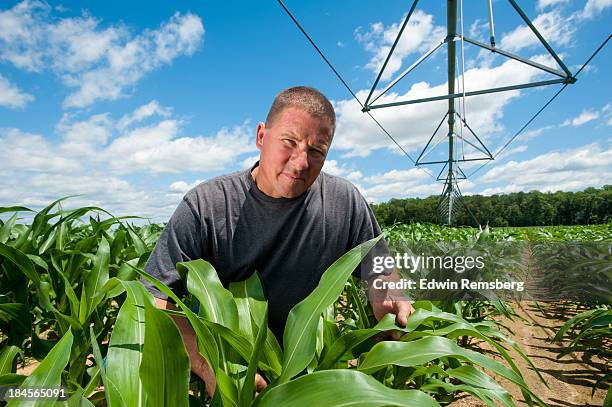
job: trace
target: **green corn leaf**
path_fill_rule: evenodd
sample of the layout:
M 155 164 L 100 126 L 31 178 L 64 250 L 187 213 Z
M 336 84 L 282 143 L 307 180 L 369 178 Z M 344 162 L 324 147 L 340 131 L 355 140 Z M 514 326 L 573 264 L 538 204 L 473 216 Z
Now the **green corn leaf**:
M 90 315 L 100 302 L 101 297 L 103 297 L 102 288 L 109 279 L 109 271 L 110 247 L 106 239 L 103 236 L 100 241 L 94 261 L 92 270 L 86 276 L 84 288 L 87 304 L 86 318 Z
M 285 353 L 283 363 L 283 370 L 279 379 L 279 383 L 284 383 L 302 371 L 311 361 L 315 355 L 316 345 L 316 331 L 318 327 L 319 317 L 328 306 L 336 301 L 343 289 L 348 278 L 365 256 L 380 239 L 382 235 L 362 244 L 352 249 L 332 264 L 324 273 L 318 285 L 312 293 L 299 303 L 290 311 L 285 328 L 283 340 Z
M 66 332 L 70 326 L 73 330 L 78 331 L 82 330 L 81 323 L 74 317 L 66 315 L 58 310 L 53 304 L 51 297 L 51 285 L 45 281 L 41 281 L 36 291 L 39 302 L 44 309 L 54 314 L 60 325 L 62 332 Z
M 18 269 L 22 271 L 25 276 L 31 281 L 37 285 L 41 282 L 39 274 L 36 271 L 33 263 L 24 253 L 17 249 L 13 247 L 0 243 L 0 256 L 1 256 L 11 261 Z
M 514 407 L 515 405 L 510 394 L 494 380 L 486 374 L 473 366 L 465 365 L 454 369 L 450 369 L 445 372 L 450 376 L 456 378 L 467 384 L 478 388 L 489 397 L 494 398 L 502 402 L 507 407 Z
M 40 245 L 38 252 L 40 255 L 44 254 L 48 249 L 52 247 L 55 242 L 57 237 L 58 229 L 53 229 L 47 237 L 45 241 L 44 241 L 42 245 Z
M 64 283 L 64 289 L 69 302 L 71 314 L 71 317 L 78 318 L 79 314 L 79 309 L 80 305 L 78 299 L 70 282 L 63 271 L 59 267 L 57 261 L 52 261 L 52 264 L 57 274 L 60 276 Z
M 238 398 L 238 391 L 233 381 L 220 366 L 220 352 L 215 337 L 205 323 L 213 324 L 212 322 L 201 319 L 188 307 L 165 285 L 145 272 L 137 269 L 138 273 L 153 284 L 158 290 L 170 298 L 182 309 L 198 337 L 199 349 L 213 371 L 217 382 L 217 386 L 216 397 L 221 399 L 224 406 L 237 406 Z M 218 324 L 219 328 L 228 329 Z
M 446 393 L 455 393 L 464 392 L 470 394 L 486 403 L 487 407 L 498 407 L 498 404 L 495 403 L 493 395 L 489 393 L 486 389 L 470 385 L 462 384 L 451 384 L 435 378 L 430 378 L 426 384 L 420 387 L 421 390 L 426 392 L 439 393 L 441 388 Z
M 110 259 L 111 264 L 116 264 L 118 261 L 126 240 L 127 232 L 122 229 L 117 231 L 112 240 L 110 247 L 110 255 L 111 261 Z
M 239 321 L 239 329 L 244 335 L 254 341 L 258 330 L 257 327 L 261 325 L 261 321 L 263 317 L 262 310 L 265 309 L 265 298 L 263 292 L 263 288 L 256 272 L 254 272 L 248 279 L 238 282 L 231 282 L 229 285 L 229 291 L 232 293 L 237 309 Z M 255 324 L 252 323 L 252 319 L 254 320 Z
M 524 391 L 535 398 L 541 406 L 546 404 L 533 394 L 519 374 L 496 361 L 476 352 L 462 348 L 454 341 L 443 337 L 427 337 L 411 342 L 380 342 L 373 347 L 359 366 L 359 370 L 368 373 L 372 373 L 390 365 L 395 365 L 407 367 L 421 365 L 436 359 L 448 356 L 466 360 L 495 373 L 507 379 L 520 387 Z
M 122 396 L 127 406 L 141 407 L 146 405 L 146 396 L 139 375 L 145 338 L 145 302 L 153 303 L 152 295 L 138 281 L 130 281 L 121 283 L 125 289 L 127 297 L 120 310 L 110 339 L 106 363 L 107 377 L 111 379 Z
M 154 407 L 171 406 L 175 407 L 188 406 L 188 400 L 190 369 L 189 359 L 180 332 L 171 318 L 148 301 L 145 301 L 145 336 L 144 349 L 140 371 L 140 377 L 144 388 L 148 396 L 148 405 Z
M 16 356 L 20 351 L 19 347 L 13 346 L 5 346 L 0 353 L 0 375 L 14 373 L 12 370 L 13 368 L 13 362 Z
M 398 390 L 388 388 L 370 376 L 354 370 L 343 369 L 345 370 L 331 370 L 312 373 L 273 388 L 263 394 L 257 405 L 263 407 L 289 406 L 294 407 L 332 406 L 378 407 L 383 406 L 436 407 L 440 406 L 433 398 L 418 390 Z
M 560 341 L 564 334 L 568 331 L 570 327 L 579 323 L 583 320 L 587 319 L 595 314 L 600 314 L 605 311 L 601 309 L 591 309 L 578 314 L 566 321 L 566 323 L 559 330 L 553 339 L 553 341 Z
M 246 337 L 255 340 L 258 330 L 262 325 L 266 312 L 267 305 L 260 279 L 255 271 L 249 278 L 240 282 L 234 282 L 230 283 L 229 288 L 233 295 L 238 311 L 240 330 Z M 282 368 L 282 352 L 279 344 L 276 338 L 266 325 L 267 332 L 264 345 L 262 361 L 272 369 L 266 372 L 274 378 L 276 378 L 280 375 Z
M 73 334 L 69 329 L 30 376 L 25 379 L 20 387 L 22 389 L 32 387 L 59 387 L 61 384 L 61 375 L 68 362 L 70 357 L 70 353 L 73 341 Z M 48 405 L 48 401 L 41 400 L 31 402 L 27 405 L 36 407 Z M 21 403 L 16 400 L 11 400 L 6 407 L 15 407 Z
M 259 360 L 263 352 L 263 344 L 268 333 L 267 322 L 267 309 L 257 335 L 253 352 L 249 362 L 247 372 L 242 390 L 240 394 L 239 401 L 239 406 L 249 407 L 253 399 L 255 390 L 255 376 L 257 372 L 257 367 L 259 363 Z
M 224 326 L 236 332 L 239 328 L 237 307 L 231 292 L 223 287 L 217 273 L 210 263 L 201 259 L 188 262 L 177 263 L 177 270 L 180 275 L 187 280 L 187 290 L 197 298 L 200 303 L 200 314 L 210 321 Z
M 219 365 L 219 351 L 215 343 L 215 339 L 210 330 L 194 312 L 185 304 L 164 284 L 144 271 L 136 269 L 137 272 L 143 277 L 149 281 L 161 292 L 166 295 L 171 299 L 182 309 L 193 328 L 204 351 L 203 355 L 214 372 L 217 372 Z
M 83 396 L 84 391 L 81 389 L 72 394 L 68 400 L 62 401 L 58 401 L 54 403 L 54 407 L 95 407 L 87 398 Z
M 127 407 L 121 393 L 112 379 L 109 378 L 106 374 L 106 370 L 104 366 L 104 361 L 97 342 L 97 339 L 92 327 L 90 325 L 90 337 L 93 353 L 101 375 L 104 386 L 104 392 L 106 396 L 106 401 L 109 407 Z
M 0 243 L 5 243 L 7 242 L 9 238 L 14 225 L 17 219 L 17 215 L 16 213 L 0 227 Z
M 20 386 L 27 377 L 27 376 L 22 375 L 13 373 L 6 373 L 8 374 L 4 374 L 0 375 L 0 386 Z
M 16 325 L 20 332 L 29 332 L 31 328 L 31 324 L 30 315 L 28 307 L 24 304 L 18 303 L 0 303 L 0 321 L 14 321 L 11 323 Z
M 34 211 L 26 207 L 18 206 L 13 206 L 11 207 L 0 207 L 0 213 L 13 212 L 18 212 L 23 211 L 32 212 Z
M 140 256 L 147 252 L 147 246 L 143 240 L 139 236 L 131 225 L 127 224 L 128 232 L 129 235 L 131 239 L 137 254 Z
M 409 331 L 405 328 L 397 326 L 395 322 L 395 316 L 392 314 L 386 314 L 373 328 L 356 330 L 344 334 L 335 341 L 327 351 L 323 359 L 319 364 L 316 370 L 324 370 L 333 368 L 336 363 L 348 352 L 349 352 L 355 347 L 372 337 L 380 332 L 396 329 L 408 332 Z

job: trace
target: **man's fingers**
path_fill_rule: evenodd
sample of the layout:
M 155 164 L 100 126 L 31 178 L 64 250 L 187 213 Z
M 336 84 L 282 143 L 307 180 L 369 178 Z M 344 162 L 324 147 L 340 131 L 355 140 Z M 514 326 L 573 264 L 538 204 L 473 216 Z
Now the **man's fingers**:
M 395 301 L 396 315 L 396 322 L 400 325 L 404 327 L 407 325 L 408 317 L 414 310 L 410 301 Z
M 266 388 L 268 384 L 264 378 L 259 374 L 257 373 L 255 376 L 256 391 L 259 392 L 260 392 L 265 388 Z

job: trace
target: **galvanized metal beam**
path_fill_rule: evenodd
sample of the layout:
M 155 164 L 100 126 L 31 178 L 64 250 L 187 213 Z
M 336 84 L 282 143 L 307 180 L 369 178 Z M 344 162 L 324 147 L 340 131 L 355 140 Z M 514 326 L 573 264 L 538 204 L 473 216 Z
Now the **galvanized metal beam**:
M 447 41 L 446 37 L 423 55 L 409 67 L 405 70 L 374 98 L 372 99 L 370 103 L 374 103 L 377 100 L 393 87 L 405 76 L 414 69 L 421 63 L 438 49 Z M 367 99 L 365 105 L 368 105 L 368 101 Z
M 364 104 L 367 105 L 387 65 L 400 39 L 402 34 L 412 15 L 414 11 L 419 0 L 414 0 L 412 5 L 407 15 L 389 52 L 374 83 Z
M 486 44 L 473 39 L 467 37 L 463 37 L 464 41 L 496 53 L 498 53 L 507 57 L 539 69 L 552 74 L 563 78 L 570 79 L 571 76 L 568 77 L 565 73 L 555 69 L 519 56 L 509 52 L 496 47 L 492 47 Z
M 481 158 L 465 158 L 454 160 L 435 161 L 418 163 L 418 166 L 422 165 L 426 165 L 439 164 L 453 162 L 459 162 L 480 161 L 489 161 L 492 159 L 487 157 L 483 157 Z
M 556 84 L 561 84 L 567 81 L 564 79 L 555 79 L 553 80 L 549 80 L 541 81 L 525 84 L 506 86 L 489 89 L 466 92 L 464 96 L 474 96 L 500 92 L 523 89 Z M 463 93 L 456 93 L 449 95 L 443 95 L 425 98 L 394 102 L 376 105 L 365 106 L 364 111 L 375 109 L 414 104 L 435 101 L 459 98 L 463 96 Z
M 566 74 L 568 78 L 573 76 L 567 67 L 556 53 L 535 27 L 530 20 L 523 11 L 518 5 L 515 0 L 508 0 L 514 8 L 531 30 L 533 32 L 550 54 L 556 61 Z

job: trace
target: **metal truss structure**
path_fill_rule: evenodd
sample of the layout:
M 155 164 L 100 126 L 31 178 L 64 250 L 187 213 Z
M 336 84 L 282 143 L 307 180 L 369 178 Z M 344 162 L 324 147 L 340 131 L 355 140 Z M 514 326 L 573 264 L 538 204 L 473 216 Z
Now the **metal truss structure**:
M 488 0 L 488 14 L 490 34 L 489 44 L 465 37 L 463 33 L 463 0 L 447 0 L 447 35 L 400 74 L 375 96 L 373 96 L 386 67 L 394 52 L 420 0 L 414 0 L 410 9 L 386 58 L 363 106 L 362 112 L 368 112 L 374 109 L 378 109 L 444 100 L 448 100 L 448 110 L 421 152 L 415 163 L 416 166 L 445 164 L 435 180 L 444 182 L 438 208 L 440 213 L 448 224 L 452 224 L 453 216 L 457 207 L 456 203 L 462 196 L 456 181 L 467 178 L 459 163 L 474 161 L 485 161 L 494 160 L 494 156 L 465 120 L 465 97 L 558 84 L 574 84 L 576 79 L 571 72 L 514 0 L 507 0 L 562 70 L 547 66 L 496 47 L 492 0 Z M 465 66 L 464 43 L 468 43 L 538 69 L 558 77 L 554 79 L 465 92 Z M 447 46 L 448 94 L 387 103 L 375 104 L 378 100 L 425 60 L 445 45 Z M 426 161 L 427 156 L 441 143 L 446 140 L 448 144 L 448 156 L 446 160 Z M 459 148 L 467 144 L 478 152 L 477 156 L 466 158 L 464 154 L 459 154 Z M 435 139 L 446 120 L 447 125 L 446 137 Z M 462 68 L 462 85 L 459 90 L 457 66 L 460 61 Z M 461 31 L 457 32 L 458 7 Z M 458 42 L 460 46 L 460 57 L 457 48 Z M 458 104 L 456 100 L 463 102 Z

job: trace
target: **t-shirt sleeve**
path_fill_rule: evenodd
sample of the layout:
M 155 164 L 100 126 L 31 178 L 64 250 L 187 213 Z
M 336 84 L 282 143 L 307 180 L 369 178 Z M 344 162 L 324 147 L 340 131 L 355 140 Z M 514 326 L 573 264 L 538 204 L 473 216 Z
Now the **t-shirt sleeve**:
M 196 210 L 187 200 L 183 198 L 161 234 L 144 268 L 145 272 L 151 275 L 171 288 L 179 297 L 186 294 L 186 290 L 176 270 L 176 263 L 188 261 L 204 257 L 203 249 L 206 236 L 201 219 Z M 143 279 L 143 284 L 156 298 L 169 299 L 166 295 L 157 290 L 149 281 Z
M 351 234 L 352 239 L 351 244 L 351 248 L 380 235 L 382 232 L 380 227 L 370 206 L 362 195 L 357 192 L 358 197 L 355 213 L 355 222 L 353 222 L 354 227 Z M 389 248 L 383 237 L 372 249 L 363 260 L 353 273 L 353 276 L 367 280 L 374 277 L 373 268 L 374 257 L 387 256 L 389 253 Z

